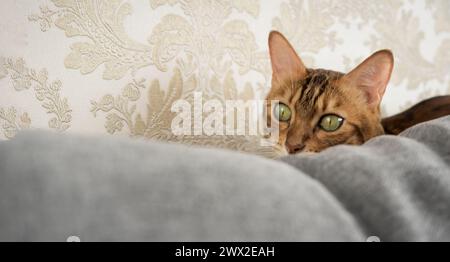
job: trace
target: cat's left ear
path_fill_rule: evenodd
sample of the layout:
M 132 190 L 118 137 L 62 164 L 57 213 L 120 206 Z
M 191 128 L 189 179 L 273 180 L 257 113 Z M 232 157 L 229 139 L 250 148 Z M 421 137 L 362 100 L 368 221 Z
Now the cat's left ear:
M 394 61 L 392 52 L 388 50 L 380 50 L 373 54 L 345 76 L 344 78 L 349 82 L 351 86 L 355 86 L 363 90 L 366 96 L 368 104 L 372 106 L 378 106 L 380 103 L 390 78 L 393 69 Z

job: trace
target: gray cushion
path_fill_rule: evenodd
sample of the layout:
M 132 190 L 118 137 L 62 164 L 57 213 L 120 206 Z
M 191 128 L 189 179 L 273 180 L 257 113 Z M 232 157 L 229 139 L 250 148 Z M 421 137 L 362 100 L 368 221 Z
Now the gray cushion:
M 362 236 L 354 220 L 322 185 L 285 163 L 230 151 L 190 148 L 186 146 L 108 137 L 84 137 L 72 135 L 58 135 L 46 132 L 28 131 L 20 134 L 13 140 L 0 143 L 0 240 L 51 241 L 65 241 L 68 236 L 77 236 L 83 241 L 141 241 L 183 241 L 234 240 L 249 241 L 282 240 L 286 241 L 303 240 L 361 240 Z

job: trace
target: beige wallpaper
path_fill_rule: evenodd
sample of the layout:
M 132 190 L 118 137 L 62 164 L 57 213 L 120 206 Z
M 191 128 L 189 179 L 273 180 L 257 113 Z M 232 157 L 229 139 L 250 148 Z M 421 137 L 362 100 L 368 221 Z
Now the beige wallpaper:
M 255 138 L 222 136 L 176 136 L 171 133 L 170 124 L 175 114 L 169 109 L 176 99 L 192 99 L 193 92 L 202 92 L 204 99 L 262 99 L 269 88 L 271 74 L 267 48 L 267 36 L 271 29 L 279 30 L 288 37 L 309 67 L 318 67 L 346 71 L 376 50 L 386 48 L 393 50 L 396 61 L 393 77 L 381 105 L 385 115 L 393 114 L 425 98 L 450 92 L 450 0 L 379 0 L 123 0 L 1 0 L 0 8 L 0 139 L 11 139 L 19 130 L 27 128 L 43 128 L 62 132 L 124 135 L 217 146 L 250 151 L 255 149 Z

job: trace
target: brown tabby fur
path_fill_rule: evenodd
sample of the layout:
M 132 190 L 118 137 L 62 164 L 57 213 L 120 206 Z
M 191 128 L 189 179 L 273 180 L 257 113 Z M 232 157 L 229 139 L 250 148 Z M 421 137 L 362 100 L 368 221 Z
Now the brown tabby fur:
M 450 95 L 445 96 L 439 96 L 427 99 L 417 104 L 401 113 L 397 114 L 393 116 L 382 119 L 382 123 L 384 130 L 386 134 L 391 134 L 396 135 L 415 124 L 438 118 L 443 116 L 450 115 Z
M 348 74 L 322 69 L 309 69 L 305 67 L 287 40 L 279 32 L 270 32 L 269 43 L 273 72 L 272 87 L 266 98 L 269 102 L 267 110 L 269 124 L 272 117 L 272 112 L 270 101 L 276 100 L 288 106 L 292 113 L 290 122 L 279 122 L 279 137 L 278 144 L 284 147 L 289 153 L 310 152 L 319 152 L 329 147 L 340 144 L 348 144 L 359 145 L 376 136 L 386 133 L 396 134 L 415 124 L 445 115 L 450 114 L 450 96 L 431 99 L 408 110 L 401 114 L 382 120 L 379 106 L 391 73 L 393 65 L 393 56 L 389 50 L 382 50 L 377 52 Z M 319 121 L 325 114 L 335 114 L 345 119 L 340 128 L 333 132 L 324 131 L 317 126 Z

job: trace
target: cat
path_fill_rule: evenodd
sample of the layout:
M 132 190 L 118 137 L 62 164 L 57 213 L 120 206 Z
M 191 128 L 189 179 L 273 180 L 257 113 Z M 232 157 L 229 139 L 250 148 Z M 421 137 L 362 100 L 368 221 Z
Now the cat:
M 268 43 L 272 70 L 272 86 L 266 98 L 267 104 L 267 124 L 273 119 L 279 124 L 278 145 L 282 147 L 290 154 L 309 152 L 319 152 L 329 147 L 341 144 L 361 145 L 373 137 L 385 134 L 397 134 L 409 127 L 421 122 L 450 114 L 450 96 L 435 97 L 425 101 L 393 117 L 381 119 L 380 104 L 391 76 L 394 64 L 394 58 L 391 50 L 383 50 L 377 51 L 348 73 L 342 73 L 330 70 L 306 68 L 302 61 L 286 38 L 280 32 L 272 31 L 269 35 Z M 272 105 L 270 101 L 278 101 Z

